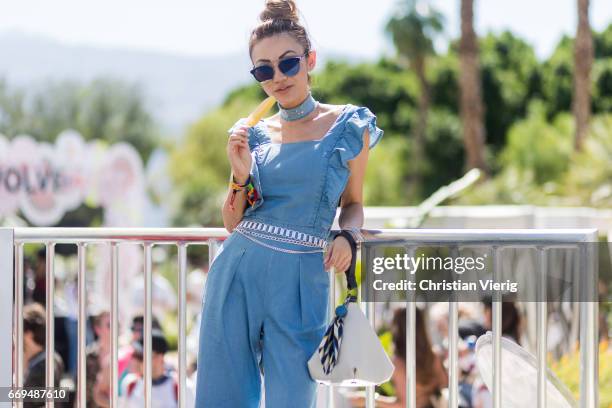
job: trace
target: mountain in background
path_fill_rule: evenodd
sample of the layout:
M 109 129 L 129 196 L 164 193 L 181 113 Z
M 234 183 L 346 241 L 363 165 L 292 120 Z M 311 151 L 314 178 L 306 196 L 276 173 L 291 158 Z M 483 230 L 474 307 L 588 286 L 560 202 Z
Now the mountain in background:
M 251 65 L 247 55 L 230 54 L 222 56 L 195 57 L 148 51 L 92 47 L 84 45 L 68 45 L 46 37 L 10 31 L 0 33 L 0 78 L 4 78 L 9 86 L 23 89 L 27 92 L 35 91 L 49 81 L 68 80 L 87 82 L 98 77 L 110 77 L 140 85 L 147 105 L 166 133 L 173 136 L 179 136 L 185 127 L 204 113 L 223 101 L 228 92 L 238 86 L 251 83 L 252 79 L 248 71 Z M 360 59 L 322 51 L 318 52 L 336 59 L 340 58 L 353 62 Z M 320 58 L 320 68 L 326 62 Z

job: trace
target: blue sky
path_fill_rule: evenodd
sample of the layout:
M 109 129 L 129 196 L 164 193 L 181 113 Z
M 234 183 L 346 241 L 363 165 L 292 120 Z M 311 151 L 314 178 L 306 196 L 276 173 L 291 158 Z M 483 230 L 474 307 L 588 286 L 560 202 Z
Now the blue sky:
M 144 49 L 191 55 L 214 55 L 245 52 L 249 29 L 255 22 L 264 2 L 251 0 L 177 0 L 173 1 L 143 0 L 95 0 L 87 1 L 65 0 L 20 0 L 4 2 L 0 16 L 0 31 L 13 30 L 35 34 L 40 34 L 72 44 Z M 317 48 L 324 50 L 330 50 L 372 58 L 393 51 L 383 32 L 383 27 L 398 0 L 300 0 L 299 5 Z M 476 0 L 476 20 L 478 33 L 510 29 L 534 45 L 538 56 L 546 58 L 563 33 L 573 34 L 576 18 L 576 0 Z M 433 4 L 447 16 L 447 37 L 457 36 L 459 28 L 459 0 L 432 0 Z M 592 0 L 591 13 L 592 24 L 598 30 L 612 22 L 612 6 L 609 0 Z

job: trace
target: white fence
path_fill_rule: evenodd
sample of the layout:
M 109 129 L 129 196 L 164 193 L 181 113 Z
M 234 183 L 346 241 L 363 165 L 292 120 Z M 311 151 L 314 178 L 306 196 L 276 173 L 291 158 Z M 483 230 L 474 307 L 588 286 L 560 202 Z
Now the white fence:
M 612 210 L 586 207 L 541 207 L 529 205 L 500 205 L 458 206 L 438 206 L 432 209 L 424 223 L 423 228 L 454 228 L 458 229 L 521 228 L 527 229 L 536 228 L 595 228 L 602 232 L 612 229 Z M 366 228 L 378 229 L 383 228 L 406 228 L 408 224 L 418 213 L 418 207 L 401 207 L 364 207 Z
M 0 286 L 0 330 L 13 334 L 13 342 L 10 336 L 0 336 L 0 387 L 23 386 L 23 328 L 22 317 L 24 276 L 23 263 L 23 245 L 29 243 L 43 243 L 46 247 L 47 306 L 46 311 L 46 383 L 49 388 L 54 382 L 54 361 L 53 357 L 54 321 L 53 299 L 54 295 L 54 245 L 62 242 L 78 246 L 78 365 L 77 396 L 78 407 L 85 407 L 85 386 L 86 270 L 85 258 L 88 244 L 111 245 L 111 407 L 118 407 L 118 278 L 119 266 L 118 247 L 123 244 L 141 244 L 143 248 L 145 287 L 144 342 L 144 369 L 145 403 L 148 408 L 151 404 L 152 370 L 151 358 L 152 354 L 152 275 L 151 250 L 154 245 L 175 245 L 178 249 L 179 317 L 178 371 L 179 375 L 179 406 L 183 407 L 186 381 L 186 288 L 187 246 L 191 244 L 204 244 L 209 246 L 210 261 L 215 257 L 219 243 L 228 235 L 224 229 L 214 228 L 190 229 L 97 229 L 18 228 L 14 229 L 0 229 L 0 272 L 4 284 Z M 582 272 L 596 275 L 596 257 L 589 255 L 588 243 L 597 242 L 597 231 L 582 229 L 560 230 L 433 230 L 383 229 L 367 231 L 366 236 L 373 240 L 402 239 L 408 251 L 419 246 L 430 244 L 486 243 L 493 246 L 495 252 L 506 245 L 520 245 L 536 248 L 541 253 L 545 244 L 576 245 L 582 249 Z M 598 349 L 597 302 L 580 302 L 581 395 L 580 406 L 584 408 L 598 408 Z M 449 407 L 456 407 L 458 403 L 458 310 L 456 301 L 449 303 Z M 546 379 L 547 306 L 546 302 L 537 302 L 537 316 L 538 408 L 546 407 L 545 383 Z M 501 297 L 493 298 L 493 399 L 495 408 L 502 408 L 501 377 Z M 416 407 L 415 327 L 416 313 L 415 302 L 407 302 L 407 384 L 408 408 Z M 375 407 L 374 388 L 367 390 L 366 407 Z M 366 304 L 366 313 L 373 324 L 375 319 L 373 303 Z M 17 290 L 13 291 L 13 273 Z M 494 261 L 494 275 L 499 265 Z M 332 311 L 336 300 L 329 305 Z M 330 273 L 331 283 L 336 282 Z

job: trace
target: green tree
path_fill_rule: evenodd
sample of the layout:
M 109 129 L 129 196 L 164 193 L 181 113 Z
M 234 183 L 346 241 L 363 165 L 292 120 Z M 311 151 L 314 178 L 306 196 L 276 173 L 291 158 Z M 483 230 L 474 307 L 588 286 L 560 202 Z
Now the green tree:
M 544 98 L 542 94 L 542 68 L 531 45 L 507 31 L 497 34 L 489 33 L 479 39 L 479 56 L 483 102 L 486 107 L 484 121 L 487 136 L 486 155 L 495 156 L 505 145 L 507 133 L 512 124 L 526 116 L 526 109 L 530 100 Z M 459 41 L 452 41 L 447 54 L 431 60 L 431 77 L 432 105 L 446 110 L 459 116 Z
M 434 54 L 433 41 L 435 36 L 443 30 L 443 19 L 441 14 L 430 7 L 428 3 L 415 0 L 406 0 L 401 5 L 395 16 L 387 23 L 386 30 L 390 35 L 400 57 L 400 61 L 404 61 L 407 66 L 415 72 L 419 84 L 418 115 L 413 132 L 413 139 L 411 156 L 412 170 L 407 180 L 407 191 L 409 195 L 416 195 L 422 182 L 422 177 L 424 157 L 424 148 L 427 125 L 427 117 L 430 106 L 430 97 L 429 82 L 426 74 L 427 70 L 427 59 Z
M 497 35 L 489 34 L 480 40 L 480 63 L 482 75 L 483 100 L 486 107 L 485 118 L 485 124 L 487 139 L 487 147 L 494 156 L 505 146 L 509 129 L 517 121 L 526 117 L 529 101 L 535 98 L 541 98 L 541 77 L 539 65 L 532 47 L 521 39 L 506 31 Z
M 571 142 L 571 137 L 574 127 L 571 117 L 568 113 L 558 115 L 552 123 L 546 119 L 544 108 L 540 102 L 535 102 L 530 105 L 527 119 L 515 123 L 508 133 L 507 143 L 500 155 L 500 160 L 505 171 L 512 168 L 523 174 L 537 185 L 541 186 L 550 182 L 558 182 L 564 175 L 569 166 L 572 151 Z
M 612 166 L 609 165 L 612 161 L 612 114 L 601 114 L 593 117 L 582 151 L 578 152 L 570 163 L 564 182 L 563 194 L 571 199 L 570 205 L 581 205 L 605 208 L 612 206 Z
M 72 81 L 50 82 L 34 93 L 28 94 L 21 90 L 11 90 L 0 82 L 0 132 L 11 138 L 19 134 L 28 134 L 37 140 L 53 142 L 60 132 L 69 128 L 77 131 L 87 140 L 100 139 L 110 144 L 124 141 L 135 147 L 145 161 L 153 150 L 160 144 L 157 125 L 146 107 L 142 93 L 138 87 L 118 80 L 108 79 L 97 79 L 87 84 L 76 83 Z
M 561 112 L 572 111 L 572 100 L 574 81 L 574 56 L 575 42 L 573 38 L 564 36 L 549 59 L 543 62 L 541 66 L 542 97 L 545 101 L 549 119 Z M 590 85 L 591 99 L 591 109 L 594 114 L 612 111 L 612 24 L 600 33 L 593 33 L 594 54 L 595 58 L 593 62 Z
M 461 35 L 459 49 L 460 71 L 459 79 L 460 95 L 460 107 L 466 156 L 466 169 L 477 168 L 487 171 L 485 156 L 486 130 L 484 124 L 484 109 L 482 97 L 482 88 L 477 37 L 475 33 L 473 21 L 473 13 L 474 0 L 461 0 Z
M 546 106 L 548 117 L 550 120 L 559 113 L 571 111 L 573 78 L 573 59 L 572 55 L 573 45 L 573 39 L 564 35 L 557 45 L 551 57 L 542 64 L 542 93 Z
M 612 112 L 612 24 L 600 33 L 594 33 L 594 53 L 595 57 L 592 74 L 593 75 L 592 88 L 592 109 L 594 113 Z
M 600 33 L 594 33 L 594 58 L 597 59 L 608 58 L 612 57 L 612 23 Z
M 509 129 L 507 143 L 498 156 L 501 167 L 495 176 L 466 194 L 459 202 L 463 204 L 489 205 L 494 204 L 560 204 L 563 187 L 563 181 L 569 168 L 573 150 L 573 140 L 574 125 L 572 117 L 568 112 L 558 115 L 552 123 L 547 119 L 545 107 L 541 102 L 530 103 L 528 118 L 517 122 Z
M 581 150 L 588 130 L 589 119 L 591 114 L 591 71 L 593 60 L 593 42 L 589 18 L 589 0 L 577 0 L 578 22 L 576 39 L 574 46 L 574 86 L 573 103 L 572 107 L 576 122 L 575 146 L 576 150 Z

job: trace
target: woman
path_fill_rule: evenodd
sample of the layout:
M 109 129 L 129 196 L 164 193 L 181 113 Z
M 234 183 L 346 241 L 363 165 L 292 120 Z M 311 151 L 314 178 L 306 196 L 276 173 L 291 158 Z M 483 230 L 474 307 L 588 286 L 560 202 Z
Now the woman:
M 520 313 L 514 301 L 502 301 L 502 336 L 507 338 L 520 345 L 521 331 L 522 322 Z M 487 298 L 482 302 L 484 309 L 484 325 L 487 330 L 492 330 L 492 298 Z
M 416 406 L 420 408 L 430 408 L 442 389 L 448 387 L 448 377 L 440 359 L 434 353 L 425 324 L 423 312 L 417 308 L 416 313 L 416 349 L 415 353 L 416 363 Z M 406 366 L 406 308 L 400 308 L 394 314 L 392 331 L 395 354 L 393 361 L 395 369 L 392 379 L 396 389 L 397 399 L 396 403 L 382 406 L 389 407 L 406 407 L 406 383 L 407 379 Z
M 520 313 L 514 301 L 502 301 L 502 336 L 520 345 L 521 331 L 522 321 Z M 472 388 L 472 406 L 475 408 L 491 408 L 493 405 L 492 395 L 482 380 L 480 376 L 477 376 Z M 484 325 L 487 330 L 492 330 L 492 300 L 490 297 L 483 300 L 484 312 Z
M 251 72 L 267 94 L 276 97 L 280 112 L 248 129 L 240 120 L 230 131 L 227 152 L 234 178 L 223 208 L 224 227 L 232 233 L 223 244 L 210 268 L 203 305 L 198 363 L 196 407 L 258 407 L 261 396 L 260 367 L 264 377 L 266 407 L 313 407 L 315 398 L 315 384 L 307 371 L 307 361 L 321 341 L 326 325 L 329 278 L 325 271 L 333 267 L 338 271 L 347 270 L 351 260 L 350 244 L 343 236 L 327 242 L 338 204 L 342 207 L 339 222 L 340 228 L 355 232 L 363 225 L 362 189 L 369 149 L 379 141 L 383 133 L 376 125 L 376 118 L 367 108 L 350 105 L 337 106 L 318 103 L 310 94 L 308 72 L 315 68 L 316 56 L 304 27 L 300 24 L 294 1 L 267 1 L 259 24 L 250 34 L 249 53 L 254 66 Z

